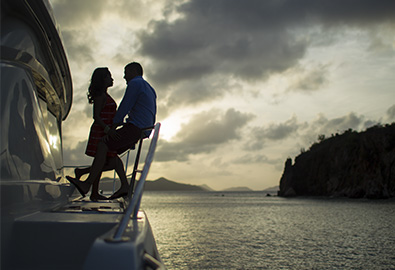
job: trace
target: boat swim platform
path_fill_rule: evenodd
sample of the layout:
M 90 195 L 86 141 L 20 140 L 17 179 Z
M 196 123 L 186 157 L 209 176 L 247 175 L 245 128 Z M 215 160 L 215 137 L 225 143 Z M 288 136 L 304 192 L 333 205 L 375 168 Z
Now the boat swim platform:
M 153 256 L 157 254 L 156 246 L 152 247 L 150 243 L 145 243 L 147 237 L 153 239 L 152 232 L 144 211 L 139 210 L 137 218 L 131 218 L 122 241 L 112 241 L 112 236 L 124 213 L 125 203 L 123 199 L 94 202 L 82 197 L 70 201 L 66 204 L 52 210 L 38 212 L 18 218 L 14 224 L 12 234 L 12 241 L 10 258 L 15 269 L 114 269 L 117 264 L 118 253 L 129 254 L 126 258 L 138 260 L 144 254 L 136 254 L 141 252 L 137 246 L 144 245 L 144 251 Z M 119 269 L 125 269 L 125 256 L 120 260 L 123 265 L 117 267 Z M 94 255 L 99 252 L 100 256 Z

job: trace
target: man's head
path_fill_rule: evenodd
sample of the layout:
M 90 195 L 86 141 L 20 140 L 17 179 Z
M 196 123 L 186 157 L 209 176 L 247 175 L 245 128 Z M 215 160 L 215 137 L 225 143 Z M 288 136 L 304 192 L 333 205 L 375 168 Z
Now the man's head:
M 125 79 L 127 83 L 135 77 L 138 76 L 142 76 L 143 74 L 143 70 L 142 66 L 138 63 L 136 62 L 132 62 L 125 66 L 124 73 L 124 79 Z

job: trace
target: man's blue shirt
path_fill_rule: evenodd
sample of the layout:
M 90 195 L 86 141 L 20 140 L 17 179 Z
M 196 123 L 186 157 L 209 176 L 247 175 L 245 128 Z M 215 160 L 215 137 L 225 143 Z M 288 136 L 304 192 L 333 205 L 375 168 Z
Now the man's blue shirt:
M 131 123 L 140 128 L 144 128 L 148 127 L 153 126 L 156 120 L 156 95 L 155 91 L 148 82 L 146 82 L 141 76 L 137 76 L 128 82 L 126 91 L 113 120 L 114 124 L 122 123 L 126 115 L 128 115 L 126 122 Z

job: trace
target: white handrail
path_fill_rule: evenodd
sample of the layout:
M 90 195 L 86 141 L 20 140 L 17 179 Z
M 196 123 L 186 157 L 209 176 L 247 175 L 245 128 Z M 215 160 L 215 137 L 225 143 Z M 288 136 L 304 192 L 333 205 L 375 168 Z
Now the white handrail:
M 159 135 L 160 125 L 162 124 L 157 123 L 154 128 L 154 134 L 152 138 L 146 158 L 145 163 L 133 196 L 130 202 L 130 196 L 129 199 L 129 204 L 117 228 L 112 240 L 117 241 L 121 241 L 124 232 L 129 222 L 131 216 L 133 213 L 133 218 L 137 218 L 137 214 L 139 209 L 142 196 L 147 175 L 154 157 L 154 155 Z

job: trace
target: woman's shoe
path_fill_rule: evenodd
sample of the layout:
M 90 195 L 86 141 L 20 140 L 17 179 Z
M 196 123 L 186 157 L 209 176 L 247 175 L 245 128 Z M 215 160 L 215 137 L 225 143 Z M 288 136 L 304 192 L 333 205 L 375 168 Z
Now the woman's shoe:
M 107 199 L 111 200 L 116 199 L 122 197 L 126 197 L 128 195 L 128 191 L 117 190 L 119 191 L 116 192 Z
M 98 194 L 95 195 L 91 194 L 90 196 L 90 200 L 96 202 L 100 200 L 108 200 L 108 198 L 102 195 Z
M 66 176 L 66 179 L 75 186 L 82 196 L 85 197 L 85 194 L 88 192 L 84 192 L 84 191 L 81 186 L 80 186 L 82 182 L 70 176 Z
M 79 180 L 81 178 L 81 174 L 80 174 L 77 172 L 81 169 L 78 168 L 75 168 L 74 171 L 75 176 L 75 180 Z

